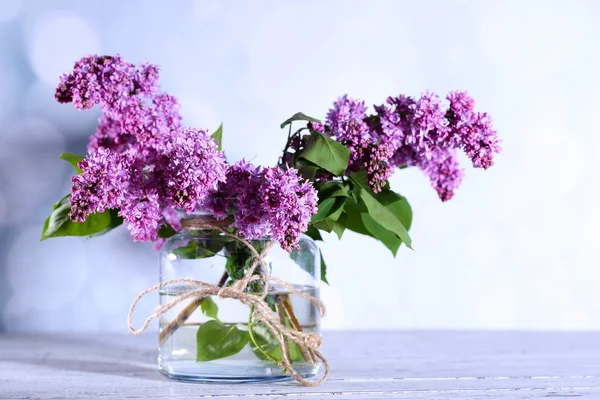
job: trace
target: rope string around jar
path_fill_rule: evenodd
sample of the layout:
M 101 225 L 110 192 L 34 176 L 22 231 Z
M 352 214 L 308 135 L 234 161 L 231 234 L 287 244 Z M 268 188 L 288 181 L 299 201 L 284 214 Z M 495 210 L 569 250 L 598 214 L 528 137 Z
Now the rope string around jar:
M 253 309 L 252 319 L 261 322 L 270 330 L 280 347 L 282 356 L 279 365 L 301 384 L 305 386 L 318 386 L 329 377 L 330 367 L 326 359 L 320 352 L 321 338 L 318 334 L 289 327 L 280 321 L 279 317 L 264 300 L 269 293 L 269 285 L 272 281 L 282 286 L 291 294 L 297 295 L 313 303 L 319 308 L 322 317 L 325 313 L 325 308 L 322 302 L 316 298 L 301 292 L 288 283 L 280 279 L 270 276 L 264 262 L 264 257 L 274 243 L 270 241 L 260 254 L 249 241 L 227 230 L 220 224 L 209 222 L 201 219 L 195 222 L 187 222 L 188 227 L 195 229 L 215 229 L 237 240 L 245 245 L 254 256 L 253 262 L 244 277 L 236 281 L 230 286 L 222 286 L 211 284 L 197 280 L 184 278 L 169 280 L 153 286 L 143 291 L 134 299 L 128 314 L 128 324 L 130 332 L 136 335 L 143 333 L 154 319 L 158 318 L 183 302 L 193 299 L 197 300 L 210 296 L 215 296 L 237 300 Z M 189 290 L 170 301 L 157 307 L 154 312 L 146 319 L 141 328 L 135 329 L 132 323 L 133 312 L 139 301 L 147 294 L 168 286 L 183 283 L 193 285 L 199 288 Z M 306 348 L 313 358 L 317 358 L 322 361 L 325 369 L 324 375 L 318 380 L 308 380 L 296 371 L 286 351 L 288 340 Z M 263 290 L 261 294 L 256 294 L 245 291 L 249 283 L 259 280 L 263 282 Z

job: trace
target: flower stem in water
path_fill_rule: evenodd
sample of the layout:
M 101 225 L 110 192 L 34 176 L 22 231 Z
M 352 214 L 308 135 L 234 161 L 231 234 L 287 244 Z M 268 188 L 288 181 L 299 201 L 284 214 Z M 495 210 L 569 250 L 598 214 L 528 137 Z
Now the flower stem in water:
M 185 323 L 185 322 L 191 315 L 201 304 L 204 301 L 205 297 L 201 297 L 192 300 L 177 316 L 175 319 L 160 332 L 159 341 L 160 345 L 163 345 L 170 336 L 175 333 L 179 327 Z M 227 272 L 224 272 L 219 281 L 217 285 L 221 288 L 225 283 L 229 276 Z

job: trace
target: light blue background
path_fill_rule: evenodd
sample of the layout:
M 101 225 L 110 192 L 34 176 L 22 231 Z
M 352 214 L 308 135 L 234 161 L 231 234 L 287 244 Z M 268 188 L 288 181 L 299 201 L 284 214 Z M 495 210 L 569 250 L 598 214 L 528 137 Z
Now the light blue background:
M 373 104 L 400 93 L 418 95 L 427 88 L 443 94 L 452 89 L 466 89 L 476 98 L 478 108 L 493 115 L 505 147 L 491 171 L 468 170 L 463 184 L 452 201 L 443 205 L 418 170 L 404 170 L 392 177 L 392 187 L 407 196 L 414 209 L 413 239 L 415 251 L 402 250 L 395 260 L 381 244 L 348 232 L 341 241 L 329 236 L 323 247 L 332 286 L 322 290 L 330 312 L 324 326 L 338 329 L 439 328 L 600 329 L 600 280 L 599 131 L 600 3 L 591 0 L 549 1 L 452 0 L 424 1 L 32 1 L 0 0 L 0 330 L 15 331 L 126 330 L 126 312 L 136 293 L 157 282 L 157 258 L 151 245 L 133 244 L 124 229 L 95 240 L 59 239 L 38 243 L 41 226 L 53 202 L 69 190 L 70 167 L 55 157 L 63 151 L 83 152 L 98 115 L 54 103 L 53 94 L 59 73 L 71 70 L 73 62 L 86 53 L 119 53 L 130 61 L 161 64 L 163 88 L 179 98 L 187 124 L 213 130 L 223 120 L 225 128 L 224 147 L 231 161 L 245 157 L 257 163 L 274 164 L 286 139 L 278 124 L 296 111 L 323 118 L 334 99 L 345 92 Z M 137 323 L 153 309 L 150 299 L 138 310 Z

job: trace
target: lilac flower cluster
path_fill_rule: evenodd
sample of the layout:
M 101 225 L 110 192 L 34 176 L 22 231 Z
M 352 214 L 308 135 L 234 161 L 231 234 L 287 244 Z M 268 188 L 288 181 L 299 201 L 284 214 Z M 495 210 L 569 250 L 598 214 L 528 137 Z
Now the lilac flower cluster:
M 160 227 L 166 222 L 177 228 L 178 222 L 174 214 L 175 208 L 191 213 L 202 200 L 224 180 L 227 169 L 223 154 L 217 150 L 217 144 L 206 131 L 182 127 L 176 99 L 168 94 L 159 92 L 158 67 L 146 64 L 138 68 L 117 56 L 86 56 L 75 64 L 73 73 L 62 76 L 56 94 L 57 100 L 64 103 L 71 101 L 76 108 L 87 109 L 98 103 L 103 113 L 96 134 L 92 136 L 88 147 L 89 155 L 78 164 L 83 173 L 72 178 L 71 210 L 70 216 L 73 221 L 83 221 L 92 213 L 116 208 L 127 224 L 134 240 L 149 241 L 157 240 Z
M 158 66 L 144 64 L 138 67 L 124 60 L 119 56 L 103 56 L 89 55 L 76 62 L 72 73 L 62 75 L 54 97 L 61 103 L 72 103 L 77 109 L 87 109 L 99 104 L 103 113 L 100 119 L 96 134 L 91 137 L 88 149 L 90 153 L 100 147 L 104 147 L 120 153 L 135 144 L 152 146 L 156 145 L 160 146 L 177 134 L 181 127 L 181 119 L 178 102 L 175 98 L 165 93 L 160 93 Z
M 55 97 L 60 103 L 72 103 L 77 109 L 88 109 L 98 104 L 103 112 L 95 134 L 91 137 L 88 147 L 89 156 L 78 164 L 83 173 L 72 178 L 71 210 L 70 216 L 73 221 L 84 221 L 90 214 L 108 209 L 118 209 L 134 239 L 144 241 L 157 241 L 160 227 L 167 223 L 176 230 L 182 228 L 177 210 L 192 213 L 199 207 L 211 210 L 216 218 L 225 219 L 232 211 L 238 233 L 249 239 L 270 235 L 289 251 L 297 246 L 299 235 L 307 229 L 311 217 L 317 210 L 316 191 L 308 181 L 303 183 L 295 170 L 283 170 L 279 167 L 261 169 L 243 161 L 228 167 L 216 143 L 205 131 L 182 127 L 177 100 L 169 94 L 160 92 L 158 67 L 147 64 L 137 67 L 118 56 L 87 56 L 76 63 L 72 74 L 62 75 Z
M 127 223 L 134 240 L 153 241 L 158 238 L 158 231 L 163 223 L 168 223 L 176 228 L 177 223 L 172 210 L 179 209 L 189 212 L 194 211 L 198 203 L 221 182 L 225 180 L 226 167 L 222 153 L 216 150 L 216 144 L 205 131 L 199 131 L 191 128 L 181 130 L 172 143 L 167 143 L 161 148 L 150 148 L 134 146 L 119 154 L 101 146 L 78 164 L 83 173 L 72 178 L 71 210 L 70 216 L 73 221 L 84 221 L 91 213 L 102 212 L 106 209 L 120 209 L 119 214 Z
M 288 251 L 298 247 L 298 241 L 301 233 L 307 230 L 312 215 L 317 212 L 317 192 L 309 181 L 302 181 L 295 169 L 289 169 L 285 170 L 278 166 L 266 168 L 257 167 L 243 160 L 229 167 L 225 182 L 219 184 L 218 188 L 205 199 L 204 208 L 209 209 L 218 219 L 224 219 L 231 213 L 234 219 L 233 225 L 238 229 L 238 233 L 248 239 L 257 239 L 269 235 L 280 243 L 281 247 Z
M 357 101 L 345 95 L 334 103 L 334 108 L 329 111 L 326 120 L 328 133 L 351 150 L 351 156 L 349 161 L 348 172 L 356 172 L 363 168 L 367 171 L 368 181 L 374 192 L 379 192 L 393 172 L 393 168 L 387 161 L 392 157 L 394 148 L 389 141 L 379 141 L 380 136 L 368 122 L 366 112 L 367 108 L 363 102 Z
M 474 101 L 466 92 L 450 92 L 447 97 L 450 106 L 443 110 L 439 97 L 432 93 L 426 92 L 417 100 L 403 95 L 388 98 L 386 104 L 375 107 L 376 114 L 368 116 L 363 102 L 344 96 L 336 101 L 327 116 L 324 131 L 348 147 L 351 151 L 348 172 L 354 172 L 363 167 L 367 172 L 370 186 L 375 192 L 379 192 L 396 167 L 416 166 L 427 175 L 442 201 L 450 200 L 463 179 L 463 172 L 458 163 L 456 150 L 462 149 L 471 160 L 474 167 L 486 169 L 493 165 L 493 155 L 500 151 L 499 140 L 488 115 L 474 111 Z

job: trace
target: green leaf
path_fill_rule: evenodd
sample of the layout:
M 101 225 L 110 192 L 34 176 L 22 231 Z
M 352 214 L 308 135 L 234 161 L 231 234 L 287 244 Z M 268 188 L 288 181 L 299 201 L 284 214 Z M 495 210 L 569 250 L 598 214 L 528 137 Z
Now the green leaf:
M 320 123 L 321 121 L 315 118 L 306 115 L 300 112 L 298 112 L 288 119 L 281 124 L 280 127 L 283 128 L 294 121 L 306 121 Z
M 324 220 L 330 214 L 332 210 L 335 205 L 335 200 L 334 198 L 330 198 L 322 201 L 318 206 L 318 212 L 312 216 L 311 221 L 313 223 Z
M 289 354 L 292 361 L 300 362 L 305 361 L 304 357 L 301 352 L 298 346 L 295 342 L 288 340 Z
M 219 321 L 215 320 L 211 320 L 199 326 L 196 337 L 197 349 L 197 362 L 215 360 L 231 356 L 238 353 L 245 347 L 249 340 L 249 336 L 247 331 L 240 330 L 237 325 L 228 327 Z
M 91 235 L 88 237 L 95 237 L 103 235 L 123 224 L 123 218 L 118 215 L 119 211 L 119 210 L 114 209 L 110 209 L 109 212 L 111 218 L 111 222 L 110 223 L 106 228 L 99 232 Z
M 337 198 L 336 197 L 336 202 L 332 211 L 328 218 L 335 221 L 339 221 L 343 214 L 344 210 L 344 206 L 346 199 L 341 197 Z
M 217 240 L 197 239 L 199 240 L 191 240 L 185 245 L 172 250 L 172 253 L 178 257 L 184 259 L 194 259 L 209 258 L 215 256 L 223 247 L 223 243 Z
M 303 178 L 310 181 L 314 181 L 316 173 L 319 169 L 319 167 L 313 163 L 307 160 L 299 159 L 294 163 L 294 167 L 299 170 L 298 171 Z
M 347 215 L 346 213 L 342 213 L 339 217 L 334 223 L 333 226 L 333 230 L 337 235 L 340 240 L 346 228 L 347 220 Z
M 412 222 L 412 211 L 410 206 L 406 198 L 402 196 L 391 190 L 385 190 L 375 195 L 378 201 L 386 207 L 389 211 L 393 213 L 396 217 L 406 228 L 408 230 L 410 229 Z
M 343 175 L 348 165 L 350 151 L 347 147 L 336 141 L 320 133 L 315 132 L 310 135 L 308 140 L 307 149 L 302 152 L 300 157 L 312 162 L 318 166 L 328 171 L 337 176 Z
M 222 149 L 222 141 L 223 127 L 223 123 L 221 123 L 219 127 L 211 136 L 217 143 L 217 148 L 220 152 Z
M 282 358 L 281 348 L 279 344 L 268 327 L 263 322 L 257 322 L 252 325 L 252 335 L 254 342 L 250 340 L 250 347 L 252 351 L 260 360 L 266 361 L 270 358 L 280 362 Z
M 323 241 L 323 239 L 318 229 L 311 225 L 310 224 L 305 234 L 311 238 L 316 241 L 319 240 L 319 241 Z
M 371 236 L 380 241 L 391 251 L 395 257 L 402 242 L 402 240 L 393 232 L 385 228 L 375 221 L 368 213 L 363 213 L 359 215 L 365 227 L 369 232 Z
M 325 231 L 329 233 L 333 231 L 334 227 L 334 223 L 337 221 L 331 220 L 327 218 L 327 219 L 318 222 L 312 223 L 313 226 L 318 229 Z
M 345 205 L 346 214 L 348 217 L 347 224 L 347 228 L 353 231 L 361 234 L 366 235 L 372 236 L 372 235 L 365 226 L 361 218 L 363 211 L 355 201 L 349 199 Z
M 252 325 L 252 338 L 255 340 L 250 340 L 249 344 L 251 349 L 258 359 L 265 361 L 272 361 L 281 362 L 282 358 L 280 343 L 276 340 L 271 331 L 263 322 L 258 322 Z M 304 361 L 302 354 L 295 343 L 288 340 L 288 344 L 289 354 L 291 361 Z M 286 317 L 286 324 L 289 328 L 290 325 Z
M 318 185 L 318 195 L 319 199 L 323 199 L 335 197 L 350 197 L 349 191 L 349 187 L 342 182 L 334 181 L 330 181 L 328 182 L 324 182 Z
M 159 230 L 158 234 L 159 238 L 169 238 L 175 234 L 176 232 L 174 228 L 169 224 L 167 223 L 168 224 L 163 224 Z
M 326 283 L 329 284 L 326 277 L 327 268 L 321 249 L 320 251 L 321 269 L 321 280 Z
M 84 159 L 85 157 L 77 155 L 76 154 L 63 152 L 58 158 L 66 161 L 70 163 L 77 172 L 78 174 L 82 174 L 82 170 L 78 167 L 78 163 Z
M 211 297 L 207 297 L 202 300 L 201 305 L 201 309 L 202 313 L 208 317 L 218 320 L 217 314 L 218 312 L 218 307 Z
M 397 234 L 401 240 L 405 243 L 407 247 L 411 248 L 411 240 L 406 228 L 394 214 L 374 197 L 369 187 L 362 182 L 361 182 L 360 178 L 355 179 L 353 174 L 350 178 L 355 184 L 360 198 L 366 207 L 369 215 L 373 218 L 373 220 L 381 225 L 385 228 Z
M 343 207 L 345 199 L 343 198 L 330 198 L 322 201 L 318 206 L 318 212 L 312 216 L 311 221 L 313 224 L 320 221 L 330 217 L 334 220 L 338 220 L 337 219 L 343 210 L 342 206 Z
M 357 204 L 353 201 L 347 201 L 345 205 L 346 215 L 348 216 L 347 227 L 349 229 L 360 234 L 370 236 L 382 242 L 393 254 L 395 256 L 399 247 L 402 242 L 396 234 L 386 229 L 371 218 L 368 213 L 361 210 Z
M 102 213 L 95 213 L 88 216 L 84 222 L 72 222 L 69 216 L 70 209 L 69 194 L 62 198 L 58 203 L 54 204 L 50 215 L 46 220 L 44 224 L 41 236 L 41 241 L 45 240 L 52 237 L 71 236 L 88 236 L 102 232 L 110 226 L 112 222 L 111 214 L 111 210 L 107 210 Z

